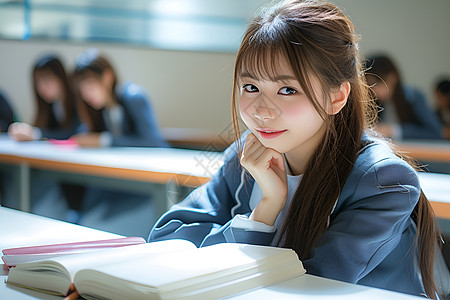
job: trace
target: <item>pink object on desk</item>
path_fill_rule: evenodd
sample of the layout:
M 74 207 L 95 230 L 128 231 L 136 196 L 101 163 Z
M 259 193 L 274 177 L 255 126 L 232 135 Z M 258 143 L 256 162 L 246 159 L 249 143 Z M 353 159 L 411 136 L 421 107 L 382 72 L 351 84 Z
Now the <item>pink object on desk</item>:
M 78 147 L 78 143 L 76 142 L 75 138 L 71 138 L 63 140 L 53 139 L 49 139 L 49 142 L 54 145 L 63 146 L 74 147 Z
M 109 248 L 113 248 L 139 244 L 145 243 L 145 240 L 141 237 L 127 237 L 123 238 L 80 242 L 55 244 L 35 246 L 12 248 L 2 250 L 3 255 L 2 259 L 8 267 L 14 266 L 18 264 L 32 261 L 40 259 L 45 259 L 63 255 L 87 252 Z

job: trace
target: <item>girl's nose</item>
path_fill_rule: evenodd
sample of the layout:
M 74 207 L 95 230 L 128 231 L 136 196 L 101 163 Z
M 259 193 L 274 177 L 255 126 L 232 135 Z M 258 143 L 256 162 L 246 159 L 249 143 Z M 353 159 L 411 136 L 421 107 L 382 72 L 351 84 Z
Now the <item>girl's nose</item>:
M 257 119 L 261 121 L 269 120 L 272 119 L 272 115 L 270 110 L 266 109 L 257 108 L 255 112 L 254 114 L 253 112 L 253 116 Z
M 274 108 L 268 106 L 266 102 L 267 101 L 260 101 L 256 107 L 255 106 L 255 111 L 252 116 L 258 120 L 263 121 L 270 120 L 275 118 L 277 114 L 277 110 Z

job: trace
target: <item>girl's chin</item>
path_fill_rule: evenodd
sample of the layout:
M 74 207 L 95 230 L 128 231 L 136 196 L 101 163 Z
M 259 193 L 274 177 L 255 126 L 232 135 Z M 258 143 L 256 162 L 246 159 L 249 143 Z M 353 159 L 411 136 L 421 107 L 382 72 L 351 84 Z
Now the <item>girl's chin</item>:
M 280 153 L 285 153 L 286 151 L 286 149 L 282 148 L 276 141 L 266 140 L 259 137 L 259 141 L 263 144 L 264 147 L 273 149 L 274 150 Z

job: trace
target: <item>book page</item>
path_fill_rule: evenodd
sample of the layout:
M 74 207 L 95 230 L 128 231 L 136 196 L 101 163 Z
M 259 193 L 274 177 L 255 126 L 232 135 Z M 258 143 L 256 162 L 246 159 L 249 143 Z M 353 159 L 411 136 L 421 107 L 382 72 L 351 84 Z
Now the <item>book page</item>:
M 54 261 L 64 266 L 72 277 L 73 278 L 74 274 L 80 270 L 87 268 L 98 267 L 105 265 L 122 263 L 127 265 L 131 263 L 135 264 L 147 258 L 157 254 L 161 254 L 183 250 L 197 249 L 194 244 L 186 240 L 170 240 L 154 242 L 117 248 L 111 249 L 99 250 L 94 252 L 77 254 L 51 259 Z
M 232 243 L 223 243 L 193 250 L 176 252 L 143 259 L 137 264 L 128 264 L 124 262 L 85 269 L 76 274 L 74 282 L 81 295 L 95 295 L 100 287 L 110 295 L 125 290 L 130 294 L 135 290 L 136 292 L 149 295 L 153 294 L 170 293 L 176 289 L 186 291 L 192 288 L 203 288 L 209 285 L 219 285 L 243 276 L 247 277 L 255 274 L 266 273 L 282 265 L 291 265 L 295 267 L 298 275 L 304 273 L 304 269 L 295 252 L 289 249 Z

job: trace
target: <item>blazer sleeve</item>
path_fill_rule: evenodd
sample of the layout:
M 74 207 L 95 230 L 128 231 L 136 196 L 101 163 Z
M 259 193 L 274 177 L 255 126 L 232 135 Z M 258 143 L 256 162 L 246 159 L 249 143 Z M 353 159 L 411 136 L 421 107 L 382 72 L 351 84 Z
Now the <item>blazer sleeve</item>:
M 7 132 L 9 125 L 13 123 L 14 121 L 14 115 L 13 111 L 6 98 L 0 93 L 0 132 Z
M 149 241 L 172 239 L 186 239 L 191 241 L 199 247 L 224 242 L 233 242 L 269 245 L 275 233 L 270 233 L 232 228 L 231 224 L 236 214 L 250 214 L 250 209 L 248 205 L 248 200 L 252 189 L 253 181 L 243 172 L 236 154 L 228 155 L 232 151 L 233 145 L 225 153 L 225 163 L 209 182 L 195 190 L 183 201 L 174 206 L 159 219 L 153 228 L 149 236 Z
M 113 136 L 111 146 L 131 146 L 154 147 L 168 147 L 167 143 L 160 132 L 156 119 L 156 117 L 150 104 L 147 95 L 142 91 L 131 93 L 126 95 L 123 101 L 126 112 L 131 120 L 129 120 L 133 125 L 133 132 L 119 136 Z
M 57 139 L 67 139 L 71 137 L 73 135 L 80 132 L 82 126 L 78 118 L 74 118 L 72 122 L 71 126 L 70 126 L 66 128 L 53 129 L 45 128 L 40 128 L 42 134 L 42 138 Z
M 386 158 L 374 164 L 360 175 L 353 179 L 347 180 L 343 190 L 348 189 L 353 190 L 332 215 L 330 225 L 313 250 L 311 258 L 303 261 L 308 273 L 353 283 L 357 282 L 369 273 L 392 252 L 399 243 L 403 232 L 409 222 L 410 216 L 418 200 L 420 193 L 420 188 L 417 175 L 413 169 L 404 162 L 394 158 Z

